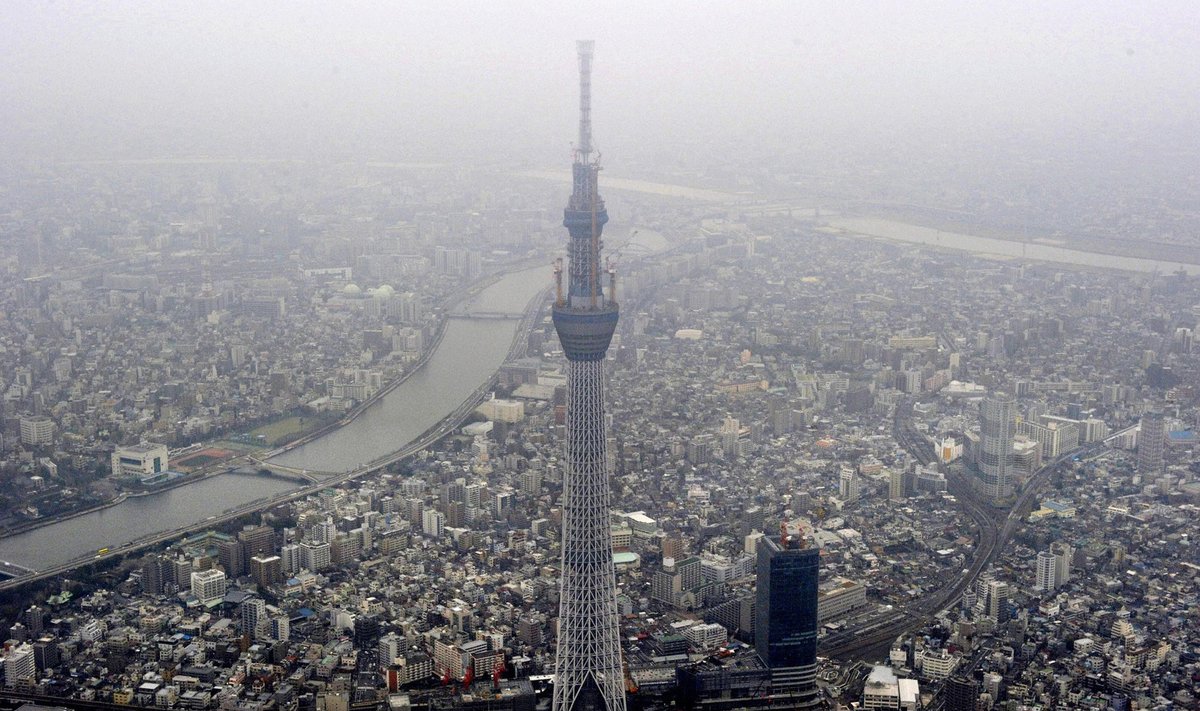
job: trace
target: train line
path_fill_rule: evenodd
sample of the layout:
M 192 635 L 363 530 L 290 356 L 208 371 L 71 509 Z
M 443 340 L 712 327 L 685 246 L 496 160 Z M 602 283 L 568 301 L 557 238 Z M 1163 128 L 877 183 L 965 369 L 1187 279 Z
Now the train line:
M 1064 454 L 1037 470 L 1026 483 L 1013 505 L 1006 509 L 992 507 L 979 500 L 970 483 L 961 473 L 947 478 L 948 490 L 979 529 L 979 537 L 970 564 L 961 574 L 925 597 L 906 607 L 885 612 L 851 628 L 827 636 L 821 640 L 819 650 L 823 656 L 841 659 L 874 659 L 899 636 L 922 628 L 942 612 L 955 604 L 980 575 L 994 563 L 1015 532 L 1021 517 L 1050 478 L 1050 474 L 1069 461 L 1093 454 L 1104 447 L 1104 443 L 1093 443 Z M 904 400 L 897 404 L 893 422 L 893 435 L 899 445 L 922 464 L 934 462 L 936 456 L 931 444 L 912 424 L 912 401 Z

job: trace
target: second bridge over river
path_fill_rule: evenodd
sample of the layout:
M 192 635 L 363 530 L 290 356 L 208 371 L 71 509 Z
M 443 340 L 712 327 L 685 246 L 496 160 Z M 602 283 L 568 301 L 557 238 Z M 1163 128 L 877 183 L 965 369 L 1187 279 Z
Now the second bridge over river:
M 488 311 L 463 311 L 450 314 L 450 317 L 455 318 L 495 320 L 505 320 L 520 321 L 524 316 L 524 314 L 518 313 L 511 313 Z

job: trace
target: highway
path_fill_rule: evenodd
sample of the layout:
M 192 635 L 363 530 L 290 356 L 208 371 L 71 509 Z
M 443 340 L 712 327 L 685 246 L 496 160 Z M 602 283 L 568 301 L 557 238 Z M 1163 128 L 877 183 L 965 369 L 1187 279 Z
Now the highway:
M 495 379 L 494 374 L 442 421 L 403 449 L 352 470 L 282 494 L 253 501 L 193 525 L 157 533 L 111 549 L 103 555 L 87 556 L 50 568 L 39 570 L 0 582 L 0 592 L 16 589 L 26 584 L 62 575 L 84 565 L 103 559 L 126 555 L 226 523 L 251 513 L 285 503 L 301 499 L 326 488 L 377 472 L 430 446 L 457 428 L 494 387 Z M 529 302 L 523 315 L 522 323 L 511 344 L 507 360 L 523 353 L 533 321 L 549 293 L 548 288 Z
M 969 481 L 961 473 L 947 478 L 948 490 L 979 529 L 979 538 L 969 566 L 961 574 L 909 606 L 884 611 L 856 625 L 823 638 L 819 645 L 819 653 L 830 658 L 872 660 L 882 657 L 897 637 L 922 628 L 941 612 L 956 604 L 962 595 L 981 573 L 993 564 L 1010 540 L 1025 513 L 1050 478 L 1050 473 L 1073 458 L 1088 456 L 1102 449 L 1104 443 L 1094 443 L 1064 454 L 1041 468 L 1030 477 L 1011 508 L 997 509 L 979 500 Z M 935 455 L 932 445 L 912 424 L 912 401 L 904 400 L 897 405 L 893 423 L 893 434 L 897 442 L 923 465 L 934 461 Z

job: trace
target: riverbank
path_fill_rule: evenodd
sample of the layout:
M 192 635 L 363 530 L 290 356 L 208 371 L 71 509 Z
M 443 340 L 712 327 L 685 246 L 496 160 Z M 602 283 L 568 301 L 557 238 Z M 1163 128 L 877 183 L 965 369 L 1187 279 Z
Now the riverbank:
M 122 544 L 100 536 L 90 537 L 89 547 L 75 558 L 59 564 L 29 566 L 37 572 L 0 582 L 0 591 L 9 591 L 27 584 L 64 574 L 78 567 L 101 560 L 130 555 L 177 538 L 208 530 L 253 513 L 308 496 L 330 486 L 336 486 L 351 480 L 376 473 L 427 448 L 455 430 L 465 421 L 494 386 L 498 372 L 498 368 L 454 410 L 398 450 L 359 467 L 313 484 L 267 496 L 230 508 L 199 521 L 144 535 Z M 520 322 L 507 344 L 505 360 L 524 352 L 528 341 L 528 333 L 550 293 L 549 288 L 540 290 L 528 301 Z M 91 543 L 97 546 L 108 544 L 109 551 L 97 557 Z
M 20 526 L 8 529 L 0 533 L 0 539 L 30 532 L 46 526 L 66 521 L 119 505 L 129 498 L 130 494 L 126 492 L 122 492 L 110 501 L 68 513 L 28 522 Z
M 882 219 L 954 233 L 1021 244 L 1041 244 L 1086 253 L 1146 260 L 1145 254 L 1154 254 L 1154 259 L 1189 264 L 1200 265 L 1200 247 L 1141 238 L 1125 239 L 1092 235 L 1031 233 L 1025 226 L 1011 225 L 998 227 L 983 225 L 969 219 L 976 217 L 972 214 L 917 205 L 905 206 L 894 206 L 874 204 L 863 204 L 840 216 Z
M 433 338 L 418 360 L 403 374 L 384 385 L 381 389 L 353 408 L 343 417 L 264 455 L 260 459 L 268 460 L 301 447 L 352 423 L 361 415 L 422 370 L 440 346 L 445 335 L 448 322 L 455 317 L 454 312 L 462 303 L 478 296 L 482 291 L 495 284 L 510 273 L 522 271 L 540 263 L 539 259 L 531 259 L 504 266 L 506 267 L 455 292 L 444 300 L 441 306 L 442 315 Z
M 534 258 L 509 267 L 535 266 L 497 276 L 488 286 L 476 285 L 459 318 L 449 318 L 445 338 L 430 361 L 398 390 L 352 424 L 292 455 L 289 461 L 271 463 L 295 469 L 338 471 L 334 476 L 303 486 L 272 477 L 246 476 L 236 481 L 210 478 L 164 494 L 130 499 L 118 506 L 0 542 L 0 557 L 34 572 L 6 582 L 0 589 L 11 590 L 31 581 L 46 579 L 97 561 L 96 550 L 109 548 L 100 560 L 132 554 L 194 532 L 207 530 L 258 512 L 376 472 L 426 449 L 447 435 L 455 432 L 494 388 L 501 364 L 527 352 L 529 331 L 536 326 L 554 289 L 549 269 L 543 260 Z M 670 245 L 652 229 L 654 248 Z M 466 315 L 473 311 L 487 314 L 475 320 Z M 495 312 L 507 315 L 502 320 L 489 317 Z M 447 403 L 459 403 L 447 413 Z

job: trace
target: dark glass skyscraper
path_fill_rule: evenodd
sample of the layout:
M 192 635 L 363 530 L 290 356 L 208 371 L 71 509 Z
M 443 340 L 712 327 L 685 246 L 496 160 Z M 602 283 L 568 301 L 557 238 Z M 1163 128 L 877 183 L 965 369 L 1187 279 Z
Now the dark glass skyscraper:
M 818 694 L 816 683 L 817 616 L 819 565 L 819 548 L 805 546 L 801 536 L 786 536 L 780 541 L 768 538 L 761 539 L 758 547 L 755 640 L 757 652 L 770 669 L 772 694 L 790 694 L 816 702 Z
M 1012 454 L 1015 431 L 1016 406 L 1014 397 L 1004 392 L 992 392 L 981 403 L 979 468 L 982 478 L 984 494 L 997 506 L 1006 503 L 1012 498 L 1014 489 L 1012 475 Z
M 946 680 L 943 692 L 945 699 L 944 711 L 976 711 L 979 694 L 979 684 L 973 679 L 962 676 L 953 676 Z
M 1147 412 L 1140 418 L 1137 446 L 1137 456 L 1136 460 L 1137 472 L 1144 477 L 1156 477 L 1163 472 L 1164 462 L 1164 448 L 1166 437 L 1165 419 L 1161 413 L 1153 412 Z

